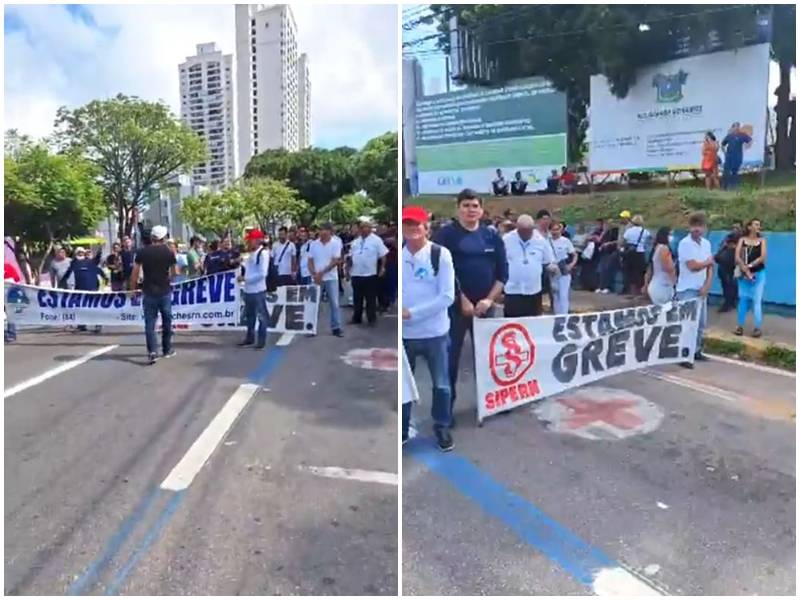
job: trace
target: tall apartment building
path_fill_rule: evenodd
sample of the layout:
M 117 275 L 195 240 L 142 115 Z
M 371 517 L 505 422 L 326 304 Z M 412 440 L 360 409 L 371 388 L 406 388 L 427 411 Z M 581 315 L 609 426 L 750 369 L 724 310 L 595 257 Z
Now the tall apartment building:
M 236 5 L 235 12 L 236 38 L 236 78 L 239 172 L 243 172 L 251 157 L 267 149 L 282 148 L 292 151 L 300 149 L 300 132 L 297 29 L 293 14 L 288 5 Z
M 300 55 L 298 66 L 299 88 L 298 100 L 299 140 L 300 149 L 311 147 L 311 106 L 310 101 L 311 87 L 309 75 L 308 56 L 304 53 Z
M 234 114 L 232 55 L 223 55 L 214 43 L 197 44 L 197 54 L 186 59 L 179 67 L 181 103 L 181 117 L 206 143 L 208 150 L 207 160 L 192 169 L 193 184 L 219 188 L 229 185 L 236 177 L 236 149 L 234 143 Z

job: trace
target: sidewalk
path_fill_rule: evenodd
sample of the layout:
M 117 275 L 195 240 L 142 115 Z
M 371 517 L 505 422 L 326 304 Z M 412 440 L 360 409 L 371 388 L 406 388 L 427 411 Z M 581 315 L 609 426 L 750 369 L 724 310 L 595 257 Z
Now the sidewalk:
M 776 347 L 794 353 L 796 341 L 796 318 L 773 314 L 765 314 L 763 320 L 762 337 L 757 339 L 749 336 L 752 331 L 752 314 L 747 317 L 744 336 L 735 336 L 733 332 L 736 327 L 736 310 L 725 313 L 719 313 L 716 306 L 709 306 L 708 323 L 705 336 L 709 351 L 730 354 L 739 354 L 743 357 L 762 362 L 767 354 L 774 353 Z M 590 312 L 648 304 L 647 300 L 642 297 L 634 299 L 616 294 L 596 294 L 592 292 L 572 290 L 570 312 Z

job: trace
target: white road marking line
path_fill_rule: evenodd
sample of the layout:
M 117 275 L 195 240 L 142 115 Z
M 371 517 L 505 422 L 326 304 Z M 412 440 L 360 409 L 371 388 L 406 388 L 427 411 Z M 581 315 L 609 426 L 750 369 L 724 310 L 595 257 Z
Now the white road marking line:
M 396 486 L 398 485 L 398 474 L 378 471 L 371 471 L 356 469 L 348 469 L 337 467 L 300 466 L 300 468 L 319 476 L 331 478 L 345 479 L 371 483 L 377 483 Z
M 647 370 L 640 371 L 643 375 L 664 381 L 696 391 L 699 391 L 726 401 L 735 404 L 741 404 L 747 400 L 742 396 L 715 386 L 710 385 L 664 373 L 659 373 Z
M 78 359 L 73 360 L 39 375 L 15 385 L 8 389 L 4 390 L 4 399 L 8 398 L 16 394 L 80 365 L 96 357 L 116 349 L 120 345 L 110 345 L 95 350 Z
M 294 338 L 296 334 L 287 332 L 283 333 L 276 343 L 277 346 L 286 346 L 290 344 Z
M 258 390 L 260 386 L 253 384 L 241 384 L 234 393 L 161 484 L 161 489 L 176 491 L 186 489 L 217 447 L 248 403 Z
M 621 567 L 600 569 L 596 574 L 592 585 L 594 593 L 598 596 L 624 596 L 628 597 L 649 596 L 660 596 L 664 594 L 641 579 Z
M 768 373 L 792 378 L 796 378 L 796 373 L 790 371 L 748 362 L 737 360 L 722 356 L 706 353 L 706 356 L 716 361 L 757 370 Z

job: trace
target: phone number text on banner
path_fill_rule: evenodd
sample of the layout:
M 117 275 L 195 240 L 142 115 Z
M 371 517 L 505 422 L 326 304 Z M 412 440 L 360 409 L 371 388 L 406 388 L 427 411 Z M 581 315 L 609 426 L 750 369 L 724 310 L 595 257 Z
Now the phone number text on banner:
M 661 305 L 653 305 L 594 313 L 510 319 L 474 319 L 474 332 L 479 422 L 487 417 L 545 397 L 607 377 L 653 365 L 692 361 L 695 352 L 700 301 L 693 299 Z

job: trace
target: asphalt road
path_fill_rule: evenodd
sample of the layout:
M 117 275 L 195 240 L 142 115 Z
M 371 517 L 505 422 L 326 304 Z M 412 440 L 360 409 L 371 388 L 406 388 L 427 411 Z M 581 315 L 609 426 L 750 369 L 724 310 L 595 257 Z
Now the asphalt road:
M 344 340 L 330 336 L 325 306 L 320 311 L 320 335 L 314 338 L 298 337 L 279 347 L 273 334 L 265 351 L 235 348 L 240 332 L 180 332 L 176 339 L 177 356 L 146 367 L 142 334 L 88 334 L 20 332 L 18 343 L 5 346 L 5 593 L 26 595 L 75 594 L 178 595 L 352 594 L 397 595 L 397 433 L 396 372 L 356 368 L 340 357 L 353 348 L 396 348 L 397 318 L 384 317 L 377 328 L 347 326 Z M 202 443 L 203 436 L 242 392 L 255 393 L 186 489 L 162 489 L 162 482 Z M 8 397 L 12 387 L 111 344 L 117 347 Z M 368 473 L 357 476 L 340 469 L 360 469 Z M 339 468 L 325 478 L 325 467 Z
M 642 396 L 663 415 L 652 432 L 622 438 L 598 434 L 595 440 L 553 430 L 553 421 L 537 417 L 538 402 L 488 419 L 481 428 L 476 426 L 474 376 L 469 367 L 460 372 L 454 452 L 444 455 L 433 447 L 430 431 L 430 382 L 423 364 L 416 374 L 422 402 L 414 409 L 420 434 L 403 448 L 403 590 L 405 595 L 565 595 L 625 593 L 632 581 L 652 594 L 691 595 L 795 595 L 795 378 L 719 361 L 698 363 L 693 371 L 671 366 L 612 377 L 582 389 L 596 395 L 600 386 Z

